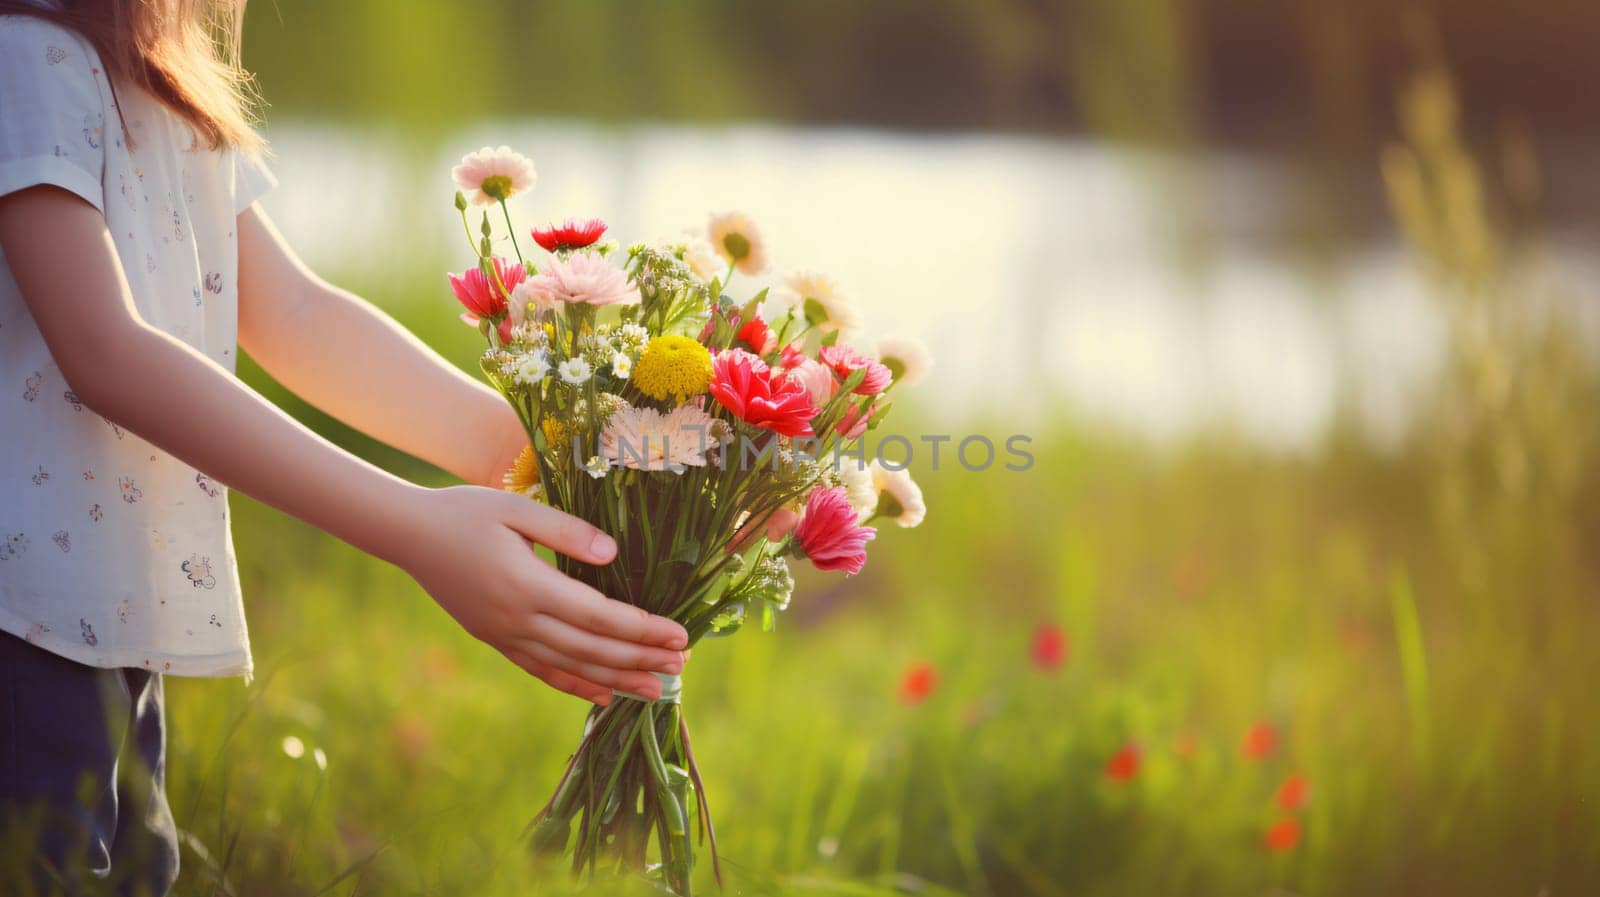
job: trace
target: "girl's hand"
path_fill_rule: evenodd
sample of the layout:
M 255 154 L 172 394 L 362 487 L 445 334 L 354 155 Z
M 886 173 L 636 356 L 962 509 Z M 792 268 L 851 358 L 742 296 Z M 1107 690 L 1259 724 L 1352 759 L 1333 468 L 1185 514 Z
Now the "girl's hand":
M 604 595 L 562 574 L 534 553 L 529 543 L 537 543 L 586 563 L 610 563 L 617 549 L 611 538 L 584 521 L 519 496 L 472 485 L 418 491 L 414 516 L 417 538 L 397 560 L 464 629 L 553 687 L 602 705 L 610 702 L 613 688 L 650 698 L 660 697 L 661 683 L 652 672 L 675 674 L 683 669 L 688 634 L 680 624 Z

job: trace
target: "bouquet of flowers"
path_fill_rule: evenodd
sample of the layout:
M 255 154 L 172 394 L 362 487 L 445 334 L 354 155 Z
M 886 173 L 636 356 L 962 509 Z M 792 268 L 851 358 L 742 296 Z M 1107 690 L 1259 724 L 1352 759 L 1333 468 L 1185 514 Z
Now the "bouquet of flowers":
M 531 440 L 505 485 L 599 526 L 617 540 L 618 556 L 604 567 L 558 557 L 561 570 L 607 595 L 681 622 L 693 646 L 701 637 L 731 634 L 753 618 L 769 629 L 794 588 L 786 559 L 803 557 L 821 570 L 860 571 L 876 517 L 915 527 L 925 514 L 921 493 L 904 469 L 864 460 L 861 437 L 884 419 L 892 389 L 919 379 L 929 359 L 913 340 L 886 340 L 869 356 L 840 341 L 858 325 L 858 313 L 825 275 L 801 274 L 739 302 L 727 292 L 736 275 L 756 277 L 768 268 L 766 247 L 753 221 L 738 212 L 712 216 L 707 237 L 624 249 L 602 240 L 608 228 L 598 219 L 535 228 L 530 237 L 544 252 L 524 254 L 505 201 L 536 179 L 532 161 L 503 147 L 469 154 L 455 170 L 456 204 L 477 262 L 449 283 L 488 345 L 480 367 L 516 410 Z M 718 882 L 715 835 L 683 712 L 678 677 L 663 676 L 663 695 L 657 701 L 626 694 L 590 712 L 582 738 L 553 796 L 531 823 L 533 847 L 543 852 L 571 852 L 573 869 L 654 870 L 677 895 L 690 893 L 691 816 L 710 847 Z M 484 206 L 475 236 L 468 205 Z M 507 232 L 499 234 L 490 213 L 497 204 Z

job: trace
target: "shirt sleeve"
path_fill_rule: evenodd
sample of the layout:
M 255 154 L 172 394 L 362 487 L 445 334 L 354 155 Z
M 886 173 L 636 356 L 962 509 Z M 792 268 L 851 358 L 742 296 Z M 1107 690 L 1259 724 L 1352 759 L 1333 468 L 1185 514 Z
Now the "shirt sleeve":
M 104 141 L 115 136 L 107 134 L 106 109 L 98 79 L 99 62 L 78 37 L 60 27 L 24 16 L 0 16 L 0 197 L 37 185 L 52 185 L 73 192 L 103 211 Z M 113 110 L 111 128 L 120 127 Z
M 235 187 L 235 215 L 241 214 L 257 200 L 276 186 L 277 181 L 258 154 L 239 150 L 234 150 Z

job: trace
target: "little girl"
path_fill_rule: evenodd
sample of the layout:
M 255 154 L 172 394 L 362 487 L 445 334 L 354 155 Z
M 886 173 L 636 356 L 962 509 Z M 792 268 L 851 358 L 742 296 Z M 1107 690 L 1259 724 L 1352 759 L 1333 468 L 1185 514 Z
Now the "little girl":
M 432 490 L 407 483 L 339 449 L 292 420 L 232 376 L 239 348 L 306 400 L 369 434 L 478 484 L 493 485 L 526 441 L 515 415 L 499 396 L 452 368 L 372 305 L 319 279 L 301 264 L 255 201 L 272 186 L 244 101 L 248 78 L 235 64 L 243 0 L 0 0 L 0 483 L 0 843 L 15 845 L 24 820 L 40 839 L 32 870 L 0 869 L 0 891 L 166 893 L 178 872 L 177 834 L 165 798 L 162 675 L 248 676 L 251 661 L 228 523 L 226 483 L 405 569 L 468 631 L 555 688 L 604 704 L 615 689 L 657 698 L 661 673 L 681 672 L 687 635 L 678 624 L 601 596 L 536 557 L 531 542 L 594 564 L 612 560 L 614 541 L 587 524 L 514 494 L 475 484 Z

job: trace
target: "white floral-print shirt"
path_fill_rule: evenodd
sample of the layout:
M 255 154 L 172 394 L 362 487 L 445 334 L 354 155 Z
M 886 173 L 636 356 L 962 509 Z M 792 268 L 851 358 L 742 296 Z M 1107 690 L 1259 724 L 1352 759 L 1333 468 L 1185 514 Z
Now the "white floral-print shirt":
M 77 662 L 98 667 L 140 667 L 183 676 L 250 675 L 251 660 L 230 532 L 227 493 L 221 485 L 84 406 L 69 388 L 33 320 L 7 264 L 0 260 L 0 629 Z M 0 16 L 0 197 L 35 185 L 53 185 L 76 194 L 103 212 L 139 312 L 149 324 L 176 337 L 232 371 L 237 351 L 237 216 L 274 183 L 260 163 L 235 152 L 198 149 L 190 126 L 146 93 L 119 83 L 114 94 L 97 53 L 76 33 L 27 16 Z

